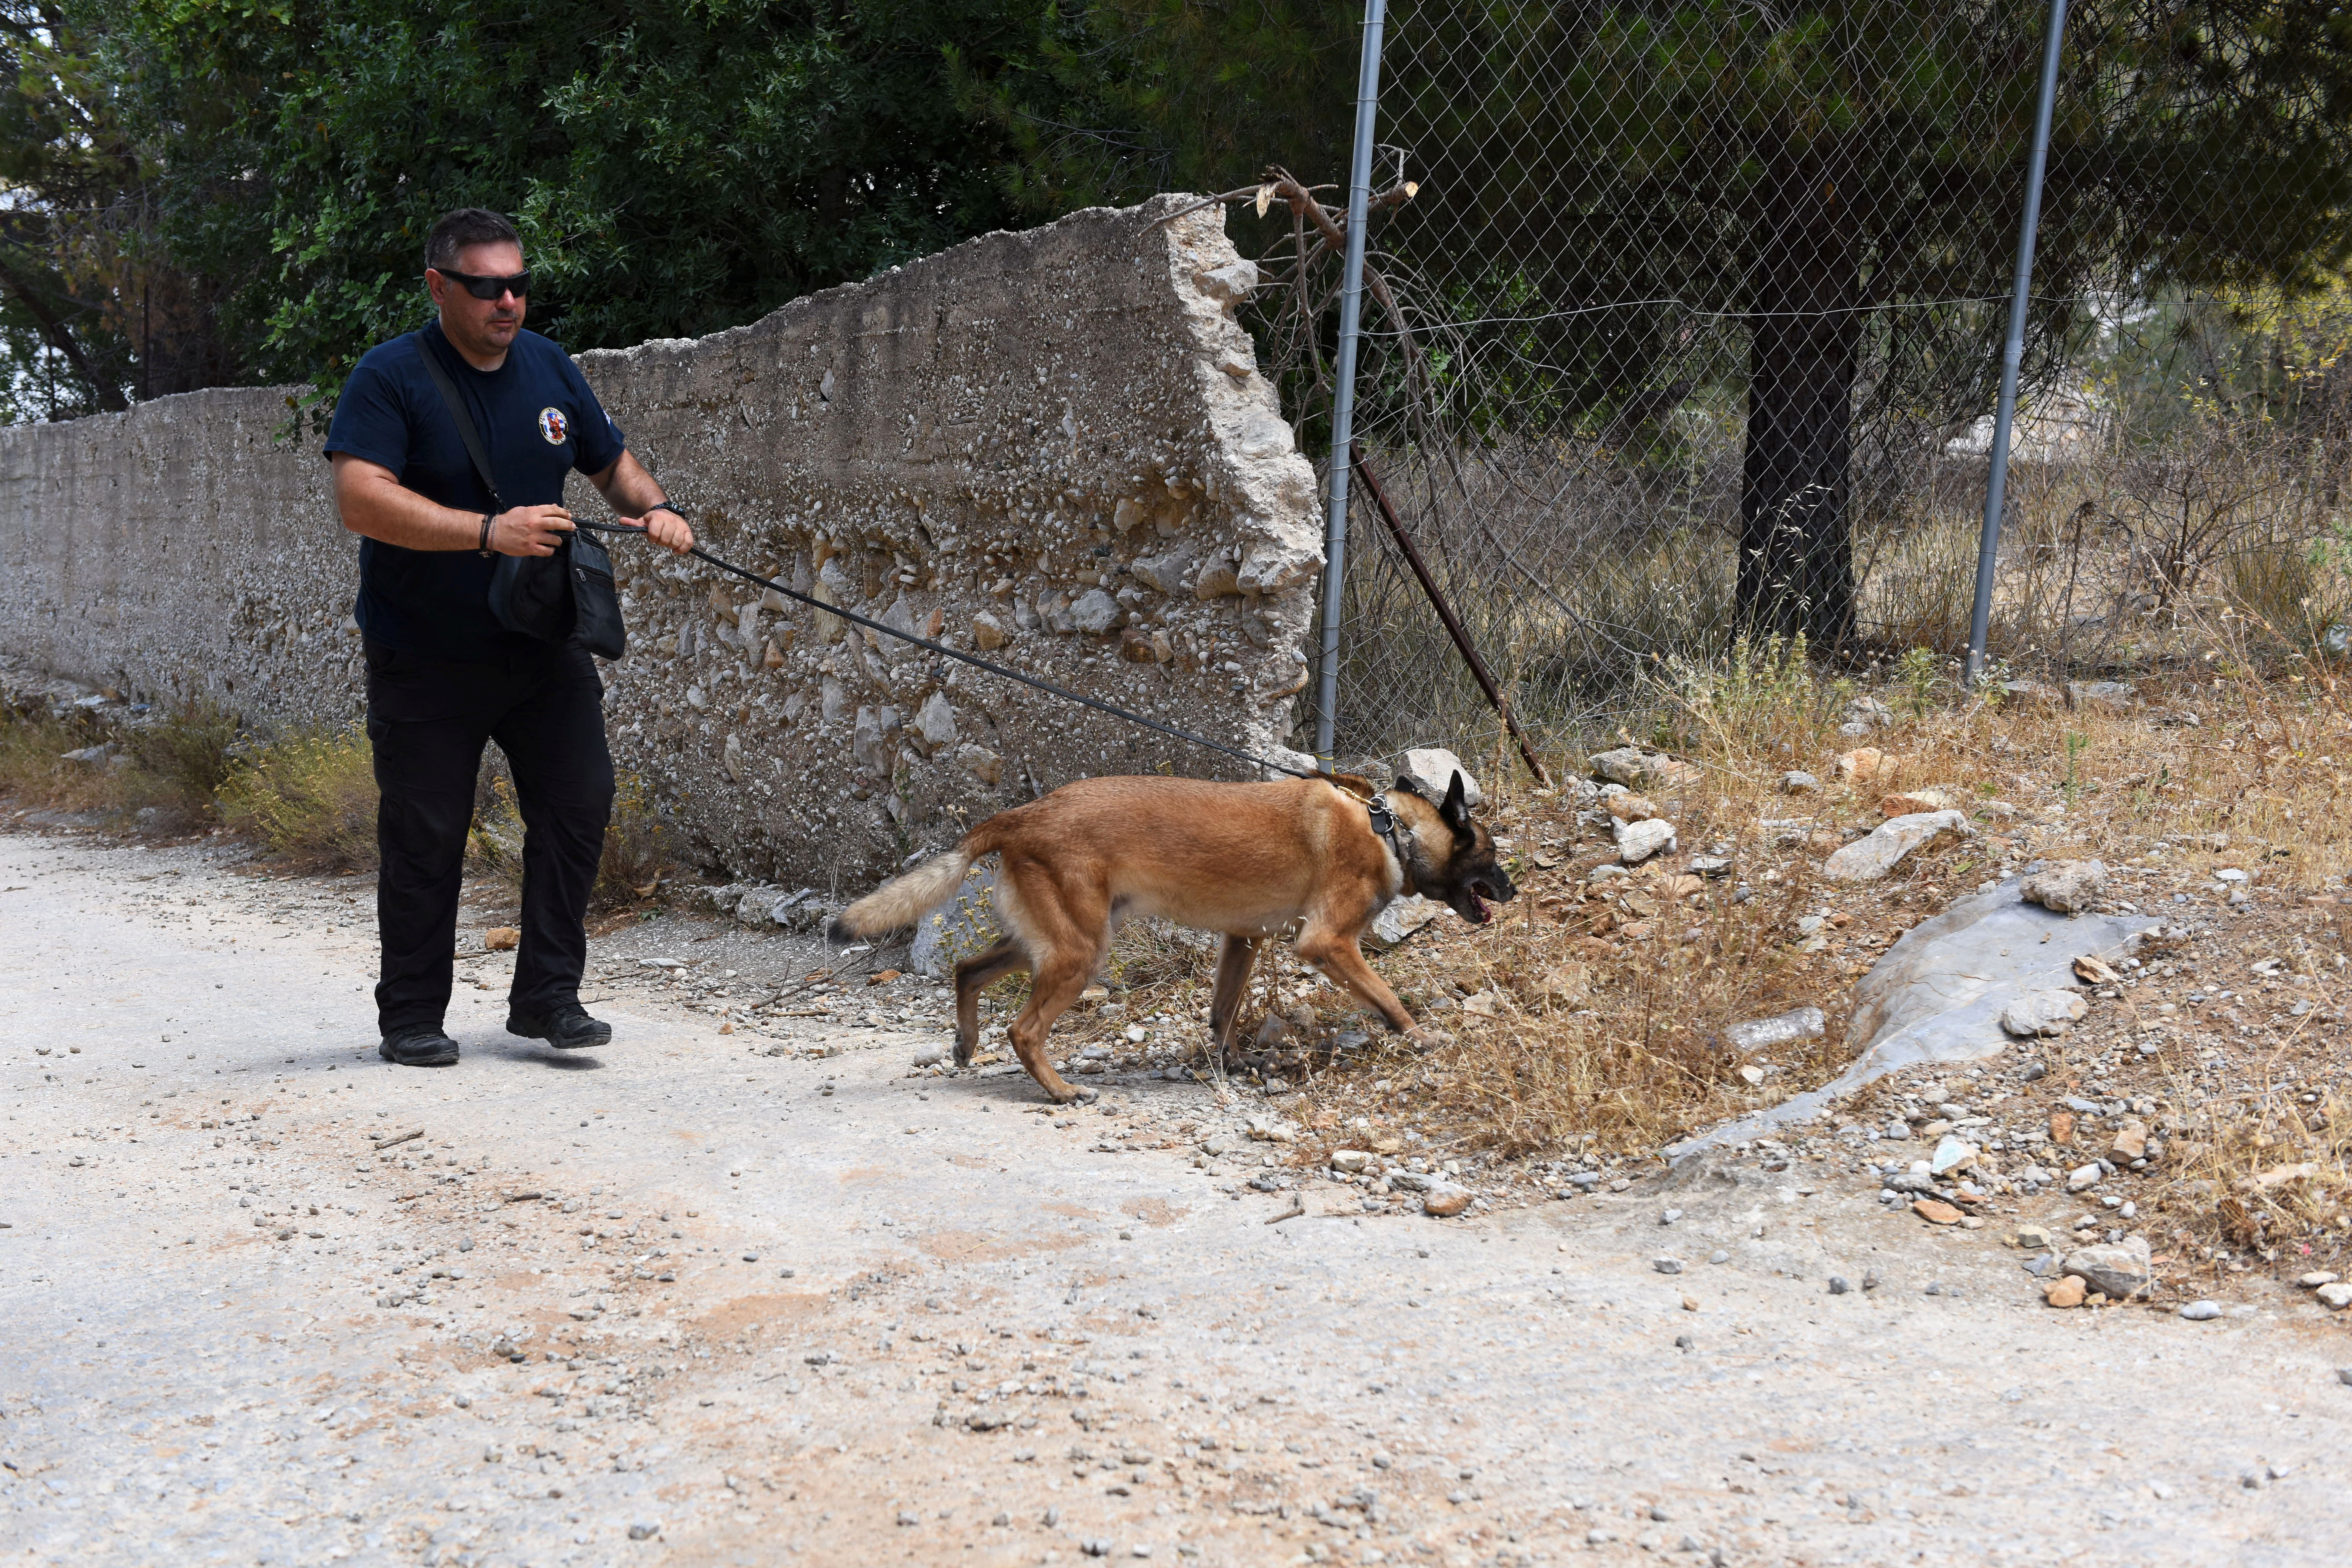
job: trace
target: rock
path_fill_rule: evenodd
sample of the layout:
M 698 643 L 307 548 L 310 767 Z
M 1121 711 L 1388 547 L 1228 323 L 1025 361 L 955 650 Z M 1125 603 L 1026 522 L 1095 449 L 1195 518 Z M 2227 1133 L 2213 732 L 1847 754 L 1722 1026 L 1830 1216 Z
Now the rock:
M 935 978 L 950 973 L 956 963 L 990 946 L 1001 933 L 992 907 L 997 883 L 995 868 L 982 865 L 970 869 L 953 899 L 918 922 L 910 947 L 908 966 L 918 973 Z
M 2222 1310 L 2217 1302 L 2210 1300 L 2202 1300 L 2184 1305 L 2179 1310 L 2178 1316 L 2189 1321 L 2205 1321 L 2219 1319 L 2222 1314 Z
M 1874 782 L 1891 771 L 1891 759 L 1876 748 L 1862 747 L 1840 755 L 1833 763 L 1832 775 L 1842 783 L 1859 784 Z
M 1916 850 L 1948 840 L 1969 838 L 1975 836 L 1964 815 L 1953 809 L 1894 817 L 1864 837 L 1835 851 L 1823 862 L 1822 872 L 1835 881 L 1863 881 L 1881 879 Z
M 2063 700 L 2063 694 L 2054 688 L 2043 683 L 2027 680 L 2014 680 L 2001 683 L 2000 689 L 2004 696 L 2019 701 L 2056 706 Z
M 1910 1205 L 1914 1213 L 1929 1223 L 1939 1226 L 1948 1226 L 1958 1223 L 1965 1217 L 1961 1210 L 1951 1205 L 1937 1199 L 1917 1198 Z
M 1618 823 L 1631 823 L 1650 820 L 1660 815 L 1657 805 L 1647 796 L 1627 791 L 1608 795 L 1602 802 L 1602 809 Z
M 1415 893 L 1392 901 L 1382 910 L 1370 925 L 1368 934 L 1376 945 L 1384 949 L 1395 947 L 1435 920 L 1446 906 Z
M 1845 1037 L 1851 1063 L 1832 1082 L 1727 1123 L 1664 1151 L 1669 1159 L 1754 1138 L 1773 1128 L 1808 1121 L 1885 1073 L 1916 1063 L 1972 1061 L 1992 1057 L 2010 1044 L 1998 1018 L 2016 990 L 2065 985 L 2073 978 L 2072 959 L 2084 952 L 2122 952 L 2158 920 L 2134 916 L 2059 916 L 2019 900 L 2014 878 L 1987 891 L 1963 897 L 1904 934 L 1858 984 Z
M 1374 1163 L 1374 1156 L 1368 1152 L 1349 1149 L 1334 1151 L 1329 1161 L 1330 1167 L 1349 1174 L 1361 1173 Z
M 1942 1175 L 1975 1163 L 1981 1152 L 1976 1146 L 1955 1135 L 1947 1133 L 1940 1140 L 1930 1159 L 1931 1174 Z
M 1423 1196 L 1423 1208 L 1424 1213 L 1434 1217 L 1452 1217 L 1464 1212 L 1471 1204 L 1474 1194 L 1466 1189 L 1456 1187 L 1445 1187 L 1430 1191 Z
M 1852 1287 L 1848 1280 L 1842 1276 L 1832 1275 L 1828 1281 L 1828 1291 L 1833 1295 L 1842 1295 L 1851 1292 Z
M 2065 1184 L 2065 1190 L 2071 1194 L 2082 1193 L 2099 1184 L 2104 1174 L 2102 1168 L 2095 1162 L 2075 1168 L 2068 1173 Z
M 496 952 L 511 951 L 518 947 L 521 932 L 518 927 L 496 927 L 486 930 L 483 934 L 483 944 L 486 951 Z
M 1629 789 L 1669 791 L 1696 780 L 1697 769 L 1661 754 L 1647 752 L 1633 747 L 1624 747 L 1593 755 L 1589 761 L 1593 777 L 1624 785 Z
M 995 613 L 983 611 L 973 616 L 971 638 L 974 648 L 982 651 L 992 651 L 1005 647 L 1011 639 L 1011 630 Z
M 2315 1292 L 2315 1299 L 2325 1307 L 2331 1310 L 2342 1310 L 2352 1307 L 2352 1283 L 2337 1282 L 2322 1286 Z
M 1003 764 L 1002 757 L 983 747 L 968 742 L 959 746 L 954 753 L 956 761 L 979 782 L 993 786 L 1001 781 Z
M 1233 303 L 1245 299 L 1259 286 L 1260 275 L 1257 266 L 1246 258 L 1196 274 L 1195 281 L 1202 292 L 1223 302 Z
M 2084 912 L 2106 897 L 2108 872 L 2103 862 L 2094 859 L 2062 861 L 2031 873 L 2021 885 L 2021 898 L 2059 913 Z
M 2149 1134 L 2147 1126 L 2137 1119 L 2126 1121 L 2115 1135 L 2107 1157 L 2116 1164 L 2127 1164 L 2146 1157 Z
M 2053 1037 L 2062 1034 L 2085 1016 L 2088 1006 L 2078 992 L 2050 988 L 2031 990 L 2016 995 L 2002 1010 L 2000 1021 L 2002 1028 L 2012 1036 L 2021 1037 Z
M 1079 632 L 1101 637 L 1118 629 L 1126 620 L 1126 612 L 1109 594 L 1097 587 L 1088 591 L 1071 605 L 1069 610 L 1070 621 Z
M 1141 558 L 1133 563 L 1130 571 L 1136 578 L 1159 593 L 1172 595 L 1183 592 L 1193 564 L 1193 552 L 1189 546 L 1180 545 L 1160 555 Z
M 1660 818 L 1636 822 L 1619 822 L 1614 825 L 1613 834 L 1622 863 L 1628 865 L 1638 864 L 1663 851 L 1672 851 L 1677 841 L 1674 825 Z
M 2296 1279 L 2297 1286 L 2309 1289 L 2315 1289 L 2320 1287 L 2336 1281 L 2338 1276 L 2332 1271 L 2317 1270 L 2305 1273 Z
M 1194 581 L 1193 592 L 1196 598 L 1204 601 L 1239 594 L 1241 590 L 1237 570 L 1232 563 L 1224 561 L 1216 561 L 1204 565 Z
M 630 1523 L 627 1530 L 628 1538 L 633 1541 L 646 1541 L 659 1536 L 663 1526 L 657 1521 L 642 1521 Z
M 1465 805 L 1475 807 L 1484 804 L 1485 796 L 1476 781 L 1454 752 L 1440 747 L 1426 747 L 1409 750 L 1404 755 L 1400 775 L 1412 779 L 1424 798 L 1432 802 L 1442 802 L 1450 789 L 1452 778 L 1458 773 L 1464 781 Z
M 1816 793 L 1820 787 L 1820 781 L 1812 773 L 1800 770 L 1790 770 L 1782 774 L 1780 785 L 1782 792 L 1792 795 Z
M 2081 1306 L 2088 1291 L 2082 1279 L 2072 1276 L 2064 1276 L 2045 1285 L 2043 1292 L 2045 1303 L 2052 1308 L 2069 1309 Z
M 911 1058 L 913 1066 L 919 1068 L 940 1065 L 947 1059 L 949 1054 L 945 1047 L 935 1045 L 929 1045 L 918 1048 Z
M 933 691 L 916 714 L 915 730 L 931 748 L 936 749 L 955 745 L 959 738 L 953 706 L 943 691 Z
M 1954 808 L 1954 801 L 1942 790 L 1926 789 L 1883 796 L 1878 805 L 1882 817 L 1890 818 L 1905 816 L 1937 812 Z
M 2037 1252 L 2044 1251 L 2052 1246 L 2052 1236 L 2047 1227 L 2037 1225 L 2020 1226 L 2011 1237 L 2012 1244 L 2023 1249 Z
M 2126 717 L 2138 701 L 2135 689 L 2126 683 L 2111 681 L 2085 682 L 2069 682 L 2066 687 L 2067 700 L 2074 708 L 2114 717 Z
M 1727 1048 L 1740 1054 L 1750 1054 L 1805 1039 L 1821 1037 L 1825 1033 L 1825 1015 L 1821 1008 L 1808 1005 L 1774 1016 L 1731 1025 L 1724 1031 L 1723 1041 Z
M 2053 1142 L 2061 1145 L 2071 1144 L 2074 1127 L 2074 1115 L 2071 1110 L 2059 1110 L 2052 1112 L 2048 1120 L 2049 1137 Z
M 1859 722 L 1868 729 L 1892 726 L 1895 721 L 1895 714 L 1884 701 L 1864 695 L 1849 700 L 1843 710 L 1849 721 Z
M 1678 1275 L 1684 1270 L 1684 1264 L 1679 1258 L 1665 1257 L 1653 1259 L 1653 1268 L 1655 1272 L 1666 1275 Z
M 2090 1289 L 2100 1292 L 2116 1301 L 2126 1300 L 2148 1289 L 2152 1279 L 2149 1245 L 2144 1237 L 2135 1236 L 2119 1244 L 2091 1247 L 2068 1254 L 2063 1264 L 2065 1273 L 2084 1279 Z

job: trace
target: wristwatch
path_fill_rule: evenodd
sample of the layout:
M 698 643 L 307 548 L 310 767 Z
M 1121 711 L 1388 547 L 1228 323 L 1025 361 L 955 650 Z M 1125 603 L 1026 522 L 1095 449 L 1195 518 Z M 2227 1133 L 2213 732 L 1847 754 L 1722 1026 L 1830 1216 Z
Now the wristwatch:
M 484 513 L 482 522 L 482 527 L 478 547 L 478 553 L 486 558 L 493 553 L 489 547 L 489 541 L 496 513 Z

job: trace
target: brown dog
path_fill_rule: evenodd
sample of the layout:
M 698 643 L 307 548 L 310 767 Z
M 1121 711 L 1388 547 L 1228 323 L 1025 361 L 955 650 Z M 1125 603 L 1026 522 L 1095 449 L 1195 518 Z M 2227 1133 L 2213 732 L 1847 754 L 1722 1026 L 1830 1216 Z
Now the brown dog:
M 1009 1032 L 1023 1065 L 1056 1103 L 1091 1097 L 1056 1075 L 1044 1052 L 1047 1030 L 1100 966 L 1117 919 L 1145 915 L 1223 936 L 1210 1018 L 1215 1049 L 1228 1048 L 1244 986 L 1262 942 L 1299 922 L 1295 950 L 1303 962 L 1347 988 L 1400 1033 L 1414 1021 L 1360 952 L 1360 936 L 1389 901 L 1409 891 L 1441 900 L 1474 924 L 1489 920 L 1486 900 L 1509 900 L 1516 889 L 1495 857 L 1492 836 L 1470 818 L 1459 773 L 1441 803 L 1431 804 L 1405 778 L 1376 802 L 1389 832 L 1376 832 L 1374 809 L 1326 777 L 1244 785 L 1155 777 L 1105 777 L 1076 782 L 978 824 L 957 847 L 850 905 L 832 925 L 835 939 L 874 937 L 910 926 L 954 894 L 972 863 L 992 852 L 1002 857 L 994 909 L 1010 936 L 956 967 L 957 1064 L 969 1065 L 978 1038 L 978 993 L 1002 975 L 1026 968 L 1034 975 L 1031 997 Z

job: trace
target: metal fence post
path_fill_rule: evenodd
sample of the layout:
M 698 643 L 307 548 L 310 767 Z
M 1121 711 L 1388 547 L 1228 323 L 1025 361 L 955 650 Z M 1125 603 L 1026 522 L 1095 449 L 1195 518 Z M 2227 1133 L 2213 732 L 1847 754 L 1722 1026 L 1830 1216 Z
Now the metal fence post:
M 1316 754 L 1326 767 L 1331 766 L 1336 722 L 1339 632 L 1344 586 L 1349 467 L 1363 272 L 1385 0 L 1367 0 L 1352 147 L 1328 474 L 1328 494 L 1316 734 Z
M 2020 374 L 2041 203 L 2068 0 L 2052 0 L 2028 174 L 2000 384 L 1994 425 L 1965 674 L 1971 687 L 1981 678 L 1984 668 L 1994 574 L 2005 493 L 2006 474 Z

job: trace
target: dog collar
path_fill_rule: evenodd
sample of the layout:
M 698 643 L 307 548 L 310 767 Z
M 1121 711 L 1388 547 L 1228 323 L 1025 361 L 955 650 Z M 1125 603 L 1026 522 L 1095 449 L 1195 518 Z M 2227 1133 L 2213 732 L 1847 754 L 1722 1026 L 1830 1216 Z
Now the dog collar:
M 1411 865 L 1404 847 L 1399 840 L 1400 830 L 1409 835 L 1411 829 L 1405 829 L 1395 814 L 1388 805 L 1384 795 L 1374 795 L 1365 801 L 1372 830 L 1386 842 L 1395 857 L 1401 872 L 1408 885 L 1412 881 Z

